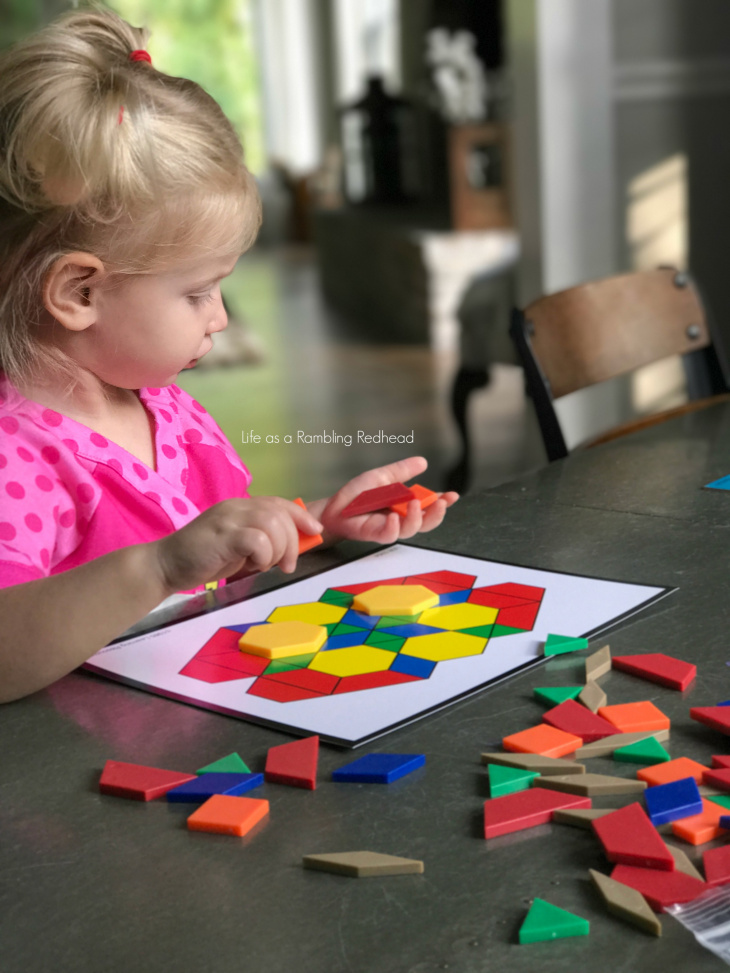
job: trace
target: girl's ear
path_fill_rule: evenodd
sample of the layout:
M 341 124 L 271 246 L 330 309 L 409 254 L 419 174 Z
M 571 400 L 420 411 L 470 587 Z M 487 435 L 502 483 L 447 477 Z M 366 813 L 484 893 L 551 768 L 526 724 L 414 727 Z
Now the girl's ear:
M 43 302 L 46 309 L 61 325 L 71 331 L 82 331 L 95 323 L 97 316 L 96 290 L 104 274 L 104 264 L 96 257 L 86 252 L 74 252 L 60 257 L 52 266 L 45 278 L 43 290 Z

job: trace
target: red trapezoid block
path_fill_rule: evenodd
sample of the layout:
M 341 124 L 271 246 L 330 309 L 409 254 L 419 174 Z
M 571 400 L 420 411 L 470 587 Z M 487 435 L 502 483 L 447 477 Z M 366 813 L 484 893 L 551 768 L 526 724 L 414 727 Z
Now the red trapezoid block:
M 316 788 L 316 778 L 318 758 L 319 737 L 315 735 L 289 743 L 270 748 L 267 754 L 264 776 L 266 781 L 313 790 Z
M 613 656 L 612 661 L 613 668 L 623 671 L 644 679 L 681 691 L 685 690 L 695 678 L 697 670 L 696 665 L 684 661 L 661 653 L 650 653 L 630 656 Z
M 711 759 L 712 759 L 712 768 L 730 768 L 730 755 L 713 755 Z
M 616 727 L 584 706 L 569 698 L 564 702 L 545 712 L 542 717 L 543 722 L 579 737 L 587 744 L 616 734 Z
M 386 671 L 375 672 L 342 677 L 334 691 L 334 694 L 364 690 L 399 684 L 407 682 L 420 681 L 421 677 L 385 670 Z
M 341 516 L 347 518 L 388 509 L 392 504 L 410 501 L 415 498 L 415 494 L 402 483 L 393 483 L 364 491 L 352 500 L 341 512 Z
M 707 885 L 711 887 L 722 885 L 730 882 L 730 845 L 721 846 L 704 851 L 703 860 L 704 871 Z
M 730 768 L 720 768 L 718 769 L 705 771 L 703 775 L 702 783 L 707 786 L 723 791 L 730 792 Z
M 282 703 L 298 701 L 309 699 L 321 698 L 324 694 L 300 687 L 292 686 L 263 677 L 259 677 L 247 690 L 248 694 Z
M 675 870 L 675 862 L 673 857 L 643 808 L 637 803 L 633 803 L 593 821 L 592 826 L 602 845 L 609 861 L 635 866 L 655 868 L 666 872 Z
M 528 790 L 486 800 L 484 807 L 484 816 L 485 838 L 491 838 L 547 823 L 552 820 L 553 810 L 569 808 L 588 808 L 592 806 L 590 798 L 538 788 Z
M 707 889 L 707 884 L 676 869 L 672 872 L 661 871 L 657 869 L 618 864 L 612 871 L 611 878 L 641 892 L 655 911 L 662 911 L 671 904 L 691 901 Z
M 730 706 L 712 706 L 710 707 L 692 707 L 690 710 L 690 717 L 694 720 L 698 721 L 726 734 L 730 734 Z
M 162 796 L 169 790 L 196 778 L 195 774 L 184 773 L 111 760 L 107 760 L 98 786 L 101 793 L 142 801 L 148 801 Z

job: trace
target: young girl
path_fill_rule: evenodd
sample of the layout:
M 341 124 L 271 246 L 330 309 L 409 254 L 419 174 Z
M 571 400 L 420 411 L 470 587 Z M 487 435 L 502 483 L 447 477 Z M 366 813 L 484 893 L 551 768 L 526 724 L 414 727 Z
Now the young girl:
M 297 562 L 298 532 L 389 543 L 438 526 L 456 494 L 446 494 L 423 513 L 413 500 L 404 519 L 392 512 L 342 518 L 341 510 L 363 490 L 417 476 L 427 467 L 423 458 L 410 458 L 358 476 L 330 498 L 301 507 L 277 497 L 249 497 L 250 475 L 205 409 L 174 384 L 179 371 L 192 366 L 212 348 L 212 335 L 227 326 L 219 285 L 253 241 L 259 224 L 259 202 L 236 135 L 216 103 L 197 84 L 156 72 L 145 49 L 145 35 L 108 11 L 73 12 L 9 51 L 0 63 L 0 702 L 16 699 L 43 687 L 75 668 L 171 594 L 276 565 L 291 573 Z

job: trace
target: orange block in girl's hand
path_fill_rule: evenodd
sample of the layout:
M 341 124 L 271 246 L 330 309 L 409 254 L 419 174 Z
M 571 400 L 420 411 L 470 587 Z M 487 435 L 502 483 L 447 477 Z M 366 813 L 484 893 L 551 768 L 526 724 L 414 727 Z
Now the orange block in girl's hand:
M 607 720 L 615 726 L 619 732 L 648 731 L 670 729 L 670 720 L 651 701 L 641 701 L 629 703 L 604 706 L 599 708 L 598 715 Z
M 559 757 L 573 752 L 583 745 L 583 740 L 577 736 L 546 724 L 540 724 L 536 726 L 505 737 L 502 741 L 502 745 L 505 750 L 515 752 L 536 753 L 544 756 Z
M 409 488 L 414 495 L 414 498 L 419 501 L 421 510 L 425 509 L 433 503 L 439 498 L 440 494 L 437 493 L 417 484 L 413 484 Z M 406 517 L 408 505 L 409 501 L 397 503 L 391 505 L 390 509 L 398 513 L 401 517 Z
M 246 835 L 262 818 L 269 814 L 269 804 L 267 800 L 217 794 L 211 797 L 196 810 L 187 820 L 188 829 L 238 836 Z
M 299 542 L 298 554 L 300 555 L 322 543 L 323 539 L 322 535 L 308 535 L 298 530 Z M 307 509 L 305 504 L 301 498 L 296 498 L 293 502 L 303 509 Z

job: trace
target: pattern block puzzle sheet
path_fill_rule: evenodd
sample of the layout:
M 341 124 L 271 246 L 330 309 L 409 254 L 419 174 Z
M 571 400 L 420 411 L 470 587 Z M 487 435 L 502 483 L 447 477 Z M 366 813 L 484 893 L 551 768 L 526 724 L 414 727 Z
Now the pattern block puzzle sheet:
M 203 615 L 106 646 L 85 665 L 90 670 L 149 691 L 220 712 L 353 747 L 477 691 L 518 670 L 542 661 L 542 646 L 551 631 L 577 637 L 591 637 L 669 593 L 670 589 L 590 578 L 488 561 L 398 544 L 339 567 Z M 273 626 L 283 622 L 305 623 L 326 629 L 326 641 L 308 653 L 269 658 L 241 649 L 240 639 L 252 626 Z M 385 597 L 397 587 L 414 591 L 413 599 Z M 404 605 L 399 614 L 377 614 L 388 604 Z

